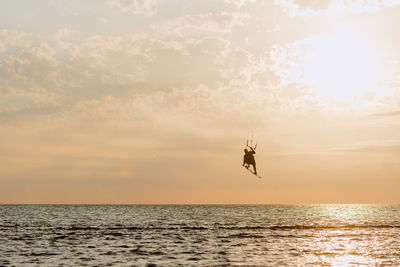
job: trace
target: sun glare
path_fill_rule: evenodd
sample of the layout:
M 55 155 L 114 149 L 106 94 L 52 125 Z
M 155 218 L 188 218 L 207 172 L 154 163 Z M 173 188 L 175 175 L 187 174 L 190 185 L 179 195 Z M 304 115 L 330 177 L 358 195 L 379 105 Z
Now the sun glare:
M 303 65 L 304 83 L 315 91 L 316 95 L 320 97 L 327 97 L 331 100 L 344 101 L 352 101 L 357 98 L 365 96 L 368 92 L 373 92 L 377 90 L 381 75 L 380 59 L 377 50 L 367 38 L 360 33 L 353 25 L 347 24 L 336 24 L 327 36 L 311 38 L 311 49 L 307 51 L 304 57 Z

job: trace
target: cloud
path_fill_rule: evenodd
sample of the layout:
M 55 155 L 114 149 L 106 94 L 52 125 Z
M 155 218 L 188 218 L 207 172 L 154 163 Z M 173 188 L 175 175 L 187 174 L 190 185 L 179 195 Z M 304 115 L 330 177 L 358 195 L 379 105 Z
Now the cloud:
M 375 154 L 379 153 L 400 154 L 400 140 L 387 140 L 383 141 L 373 141 L 366 143 L 360 144 L 356 144 L 345 148 L 339 149 L 346 152 L 362 153 Z
M 395 111 L 391 112 L 377 113 L 369 115 L 369 117 L 395 117 L 400 116 L 400 111 Z
M 400 4 L 400 0 L 377 0 L 375 1 L 365 0 L 350 1 L 340 0 L 282 0 L 275 0 L 275 4 L 279 6 L 283 7 L 290 16 L 327 16 L 344 15 L 362 13 L 374 13 L 382 9 L 391 7 Z
M 209 13 L 193 15 L 186 15 L 166 21 L 161 24 L 153 25 L 152 28 L 161 35 L 168 35 L 166 36 L 175 35 L 189 37 L 198 35 L 199 33 L 208 34 L 231 33 L 234 27 L 243 27 L 250 19 L 250 14 L 243 12 L 227 12 L 223 11 L 218 13 Z
M 258 1 L 256 0 L 224 0 L 224 2 L 235 6 L 235 7 L 241 9 L 239 8 L 244 8 L 249 5 L 252 4 L 256 3 Z
M 20 31 L 15 31 L 3 29 L 0 29 L 0 53 L 4 53 L 5 52 L 10 48 L 26 48 L 30 46 L 32 42 L 28 40 L 29 35 L 27 33 Z
M 66 28 L 62 28 L 58 29 L 54 37 L 58 49 L 72 49 L 72 43 L 70 42 L 71 38 L 75 32 L 70 29 L 65 27 Z
M 287 46 L 274 45 L 270 51 L 270 55 L 273 63 L 270 68 L 280 79 L 281 83 L 286 84 L 293 83 L 300 80 L 302 76 L 302 70 L 299 64 L 299 60 L 301 60 L 302 53 L 299 51 L 303 50 L 297 41 L 295 43 L 286 45 Z
M 107 0 L 107 2 L 110 6 L 118 8 L 120 11 L 125 12 L 129 12 L 136 15 L 152 16 L 156 14 L 157 12 L 157 6 L 158 0 Z
M 14 108 L 13 110 L 1 111 L 0 112 L 0 120 L 3 122 L 7 121 L 8 123 L 22 117 L 25 119 L 34 117 L 38 117 L 42 115 L 46 115 L 53 114 L 61 110 L 60 107 L 47 105 L 48 106 L 40 106 L 36 105 L 38 106 L 32 106 L 20 108 Z
M 59 29 L 52 40 L 33 42 L 31 47 L 22 53 L 8 55 L 0 64 L 0 95 L 5 96 L 19 96 L 27 98 L 22 107 L 15 103 L 1 113 L 1 118 L 18 121 L 53 112 L 55 117 L 64 112 L 78 112 L 78 114 L 88 114 L 89 118 L 85 121 L 85 116 L 77 115 L 80 121 L 90 122 L 96 117 L 106 115 L 93 112 L 102 107 L 112 113 L 120 120 L 127 114 L 145 120 L 146 117 L 161 124 L 168 120 L 171 125 L 188 125 L 189 121 L 218 125 L 222 122 L 228 124 L 236 120 L 246 123 L 250 123 L 254 114 L 259 113 L 245 107 L 245 102 L 257 105 L 263 110 L 264 96 L 258 96 L 257 89 L 251 89 L 248 83 L 252 76 L 256 82 L 256 74 L 265 70 L 265 66 L 260 69 L 247 66 L 248 55 L 246 51 L 233 47 L 229 41 L 221 38 L 205 38 L 177 40 L 164 40 L 141 35 L 122 35 L 118 36 L 94 35 L 76 40 L 73 31 L 66 29 Z M 110 111 L 101 101 L 106 98 L 113 96 L 113 107 L 120 106 L 124 108 Z M 123 102 L 120 98 L 130 100 Z
M 297 102 L 296 106 L 307 104 L 310 108 L 318 104 L 311 91 L 304 82 L 304 70 L 302 67 L 302 63 L 305 59 L 304 57 L 305 53 L 304 52 L 312 48 L 310 40 L 305 40 L 301 40 L 281 46 L 282 45 L 273 45 L 270 51 L 270 59 L 269 70 L 277 77 L 276 86 L 279 90 L 277 92 L 281 100 L 291 105 Z

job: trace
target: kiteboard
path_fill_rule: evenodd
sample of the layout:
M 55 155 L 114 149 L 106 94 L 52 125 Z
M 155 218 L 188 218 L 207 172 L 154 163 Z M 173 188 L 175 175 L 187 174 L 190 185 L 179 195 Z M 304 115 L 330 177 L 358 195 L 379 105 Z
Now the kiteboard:
M 261 179 L 261 176 L 258 175 L 253 172 L 255 171 L 253 171 L 248 167 L 250 166 L 245 166 L 244 164 L 243 168 L 244 167 L 250 172 L 254 175 Z

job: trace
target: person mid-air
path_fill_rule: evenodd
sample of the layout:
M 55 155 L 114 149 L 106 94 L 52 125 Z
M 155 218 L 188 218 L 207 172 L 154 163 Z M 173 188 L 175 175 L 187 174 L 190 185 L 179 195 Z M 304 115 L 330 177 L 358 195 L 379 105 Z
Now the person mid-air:
M 253 166 L 254 174 L 257 175 L 256 164 L 254 156 L 255 153 L 256 155 L 255 148 L 248 146 L 251 150 L 245 149 L 244 150 L 243 165 L 244 167 L 249 168 L 250 164 L 251 165 Z

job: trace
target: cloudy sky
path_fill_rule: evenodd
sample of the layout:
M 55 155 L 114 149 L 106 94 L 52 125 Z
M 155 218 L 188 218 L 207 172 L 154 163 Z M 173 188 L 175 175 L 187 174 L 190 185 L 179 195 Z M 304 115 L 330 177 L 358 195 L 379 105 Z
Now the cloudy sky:
M 267 1 L 245 0 L 40 0 L 2 0 L 0 4 L 0 203 L 399 203 L 400 171 L 400 48 L 400 1 L 392 0 L 273 0 Z M 256 158 L 261 181 L 241 167 L 244 145 L 251 134 L 258 144 Z

